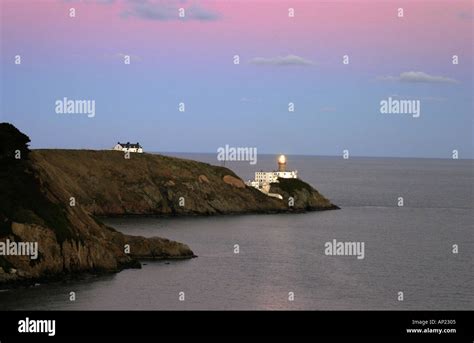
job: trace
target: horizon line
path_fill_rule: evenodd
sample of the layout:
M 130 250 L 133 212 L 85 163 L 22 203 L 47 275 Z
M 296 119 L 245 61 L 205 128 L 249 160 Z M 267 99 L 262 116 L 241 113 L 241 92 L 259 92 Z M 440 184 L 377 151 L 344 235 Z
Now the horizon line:
M 433 157 L 411 156 L 399 156 L 361 155 L 350 155 L 348 159 L 349 160 L 352 158 L 382 158 L 405 159 L 428 159 L 451 160 L 474 160 L 474 157 L 466 157 L 455 159 L 447 157 Z M 309 154 L 301 153 L 270 153 L 266 152 L 264 153 L 259 153 L 259 155 L 279 156 L 280 155 L 292 156 L 307 157 L 319 157 L 342 158 L 342 155 Z M 160 154 L 164 155 L 169 154 L 193 154 L 197 155 L 201 154 L 212 155 L 216 155 L 218 152 L 194 152 L 172 151 L 160 151 L 150 150 L 143 153 L 156 154 Z M 103 151 L 114 151 L 111 149 L 101 149 L 79 148 L 30 148 L 30 150 L 80 150 Z M 228 162 L 243 162 L 241 161 L 225 161 Z
M 347 159 L 356 158 L 389 158 L 412 159 L 431 159 L 454 160 L 456 159 L 441 157 L 431 157 L 409 156 L 383 156 L 375 155 L 371 156 L 363 155 L 352 155 Z M 278 156 L 282 155 L 289 156 L 312 157 L 325 157 L 342 158 L 342 155 L 324 155 L 293 153 L 257 153 L 260 155 L 269 155 Z M 171 153 L 178 154 L 210 154 L 208 155 L 216 154 L 216 152 L 188 152 L 166 151 L 150 151 L 147 153 L 173 154 Z M 456 160 L 474 160 L 474 157 L 470 158 L 459 158 Z M 228 162 L 242 162 L 240 161 L 225 161 Z

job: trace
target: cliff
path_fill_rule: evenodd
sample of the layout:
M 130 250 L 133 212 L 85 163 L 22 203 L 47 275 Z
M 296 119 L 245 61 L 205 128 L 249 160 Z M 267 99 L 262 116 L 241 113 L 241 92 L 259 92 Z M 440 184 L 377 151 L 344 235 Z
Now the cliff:
M 27 146 L 30 139 L 8 124 L 0 124 L 0 241 L 2 248 L 0 255 L 0 283 L 19 283 L 30 282 L 85 272 L 112 272 L 131 267 L 141 267 L 137 259 L 146 258 L 157 259 L 180 258 L 190 258 L 194 255 L 187 245 L 161 238 L 147 238 L 124 235 L 96 220 L 79 204 L 71 205 L 69 193 L 63 187 L 61 180 L 51 179 L 40 174 Z M 36 243 L 38 248 L 38 256 L 34 259 L 24 255 L 5 254 L 5 242 L 21 242 Z M 55 173 L 52 167 L 49 171 Z
M 292 202 L 294 209 L 302 211 L 322 210 L 329 209 L 337 209 L 339 208 L 328 200 L 310 185 L 299 179 L 289 179 L 279 178 L 277 183 L 272 183 L 269 192 L 279 194 L 283 197 L 283 201 L 286 203 Z
M 91 271 L 110 272 L 140 265 L 137 259 L 190 258 L 194 255 L 187 245 L 161 238 L 147 238 L 124 235 L 101 223 L 95 216 L 134 215 L 204 215 L 238 213 L 269 213 L 332 209 L 338 208 L 307 184 L 299 180 L 288 182 L 284 180 L 272 187 L 271 192 L 283 194 L 284 200 L 269 197 L 254 188 L 246 186 L 241 179 L 229 169 L 189 160 L 149 154 L 131 154 L 127 160 L 123 153 L 114 151 L 68 150 L 40 150 L 30 151 L 27 146 L 30 139 L 9 124 L 0 124 L 0 241 L 38 242 L 39 256 L 35 261 L 26 256 L 0 256 L 0 282 L 10 282 L 41 279 L 66 274 Z M 294 204 L 289 205 L 289 197 L 294 198 Z
M 288 206 L 288 202 L 269 197 L 252 187 L 246 186 L 242 180 L 229 169 L 195 161 L 151 154 L 130 154 L 130 159 L 125 159 L 123 152 L 113 151 L 69 150 L 34 150 L 31 155 L 34 164 L 43 181 L 54 185 L 64 191 L 63 203 L 69 202 L 69 197 L 74 197 L 77 203 L 91 214 L 102 216 L 136 214 L 171 215 L 190 215 L 195 214 L 204 215 L 238 213 L 269 213 L 293 211 L 332 209 L 336 207 L 309 185 L 299 180 L 289 188 L 285 188 L 285 195 L 295 197 L 295 203 L 293 207 Z

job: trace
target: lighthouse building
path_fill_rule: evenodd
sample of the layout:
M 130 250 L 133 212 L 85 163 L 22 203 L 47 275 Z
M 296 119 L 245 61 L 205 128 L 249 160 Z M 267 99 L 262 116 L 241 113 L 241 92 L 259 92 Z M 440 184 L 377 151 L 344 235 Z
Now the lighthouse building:
M 297 170 L 289 171 L 286 170 L 287 163 L 285 155 L 281 155 L 278 160 L 278 171 L 261 171 L 255 172 L 255 181 L 249 181 L 247 184 L 261 190 L 266 189 L 269 184 L 278 182 L 278 178 L 285 178 L 292 179 L 290 178 L 297 179 Z

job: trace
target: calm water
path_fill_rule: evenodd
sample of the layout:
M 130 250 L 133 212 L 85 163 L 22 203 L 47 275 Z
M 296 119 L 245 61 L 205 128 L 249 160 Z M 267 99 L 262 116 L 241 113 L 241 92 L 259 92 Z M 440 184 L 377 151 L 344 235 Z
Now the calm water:
M 108 219 L 107 223 L 126 233 L 147 236 L 157 235 L 187 243 L 199 257 L 193 260 L 168 262 L 146 262 L 142 270 L 126 270 L 117 274 L 0 292 L 0 308 L 7 309 L 474 309 L 473 256 L 474 252 L 473 219 L 473 162 L 429 159 L 392 159 L 297 157 L 290 157 L 289 166 L 299 170 L 299 175 L 340 206 L 342 210 L 292 215 L 251 215 L 198 218 L 158 218 Z M 347 256 L 332 257 L 324 255 L 324 243 L 332 240 L 365 242 L 365 260 Z M 251 178 L 254 170 L 274 168 L 275 156 L 260 157 L 256 167 L 242 162 L 227 165 L 245 179 Z M 216 164 L 215 155 L 187 155 L 187 157 Z M 75 302 L 68 301 L 70 290 L 78 294 Z M 452 244 L 459 244 L 459 255 L 452 254 Z M 398 196 L 404 197 L 404 208 L 397 207 Z M 398 291 L 404 291 L 404 302 L 397 301 Z M 295 292 L 295 301 L 288 302 L 288 292 Z M 178 294 L 185 291 L 185 302 L 178 301 Z M 234 254 L 234 244 L 240 245 L 240 254 Z

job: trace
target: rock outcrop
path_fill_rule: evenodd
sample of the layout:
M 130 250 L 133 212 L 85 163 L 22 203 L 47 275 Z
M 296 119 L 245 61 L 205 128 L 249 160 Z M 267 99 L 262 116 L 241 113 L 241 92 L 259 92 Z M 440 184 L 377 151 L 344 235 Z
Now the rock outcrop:
M 239 213 L 270 213 L 332 209 L 338 208 L 309 185 L 299 180 L 280 180 L 280 184 L 272 185 L 270 192 L 281 194 L 283 199 L 270 197 L 247 185 L 229 169 L 189 160 L 149 154 L 131 154 L 128 160 L 123 153 L 116 151 L 69 150 L 41 150 L 29 151 L 28 146 L 29 138 L 11 125 L 3 123 L 0 127 L 0 241 L 38 242 L 39 257 L 31 260 L 28 256 L 0 255 L 0 282 L 18 282 L 41 279 L 80 272 L 111 272 L 131 267 L 140 267 L 139 259 L 192 258 L 194 254 L 187 245 L 161 238 L 145 238 L 125 235 L 103 224 L 96 216 L 134 215 L 205 215 Z M 295 198 L 290 206 L 289 197 Z
M 299 180 L 290 188 L 286 187 L 282 192 L 295 198 L 295 206 L 289 207 L 287 201 L 269 197 L 252 187 L 248 187 L 236 174 L 226 168 L 189 160 L 152 154 L 130 154 L 130 159 L 126 159 L 123 153 L 115 151 L 71 150 L 36 150 L 31 153 L 31 158 L 42 182 L 53 185 L 63 192 L 61 202 L 67 204 L 72 196 L 78 204 L 92 214 L 99 216 L 109 216 L 138 214 L 167 215 L 203 215 L 241 213 L 268 213 L 333 209 L 337 207 L 309 185 Z
M 293 203 L 293 208 L 300 211 L 324 210 L 329 209 L 338 209 L 339 207 L 333 204 L 310 185 L 299 179 L 289 179 L 279 178 L 277 183 L 272 183 L 269 192 L 272 193 L 281 195 L 283 197 L 283 201 L 287 203 Z
M 62 184 L 54 179 L 42 178 L 32 160 L 27 145 L 30 139 L 8 124 L 0 124 L 0 243 L 12 242 L 33 243 L 37 244 L 39 254 L 33 260 L 31 256 L 7 254 L 3 250 L 0 256 L 0 283 L 26 283 L 53 278 L 65 275 L 74 275 L 81 272 L 112 272 L 131 267 L 140 267 L 139 259 L 192 258 L 194 255 L 187 245 L 160 238 L 147 238 L 124 235 L 105 225 L 93 217 L 81 206 L 72 202 L 67 191 L 62 188 Z

